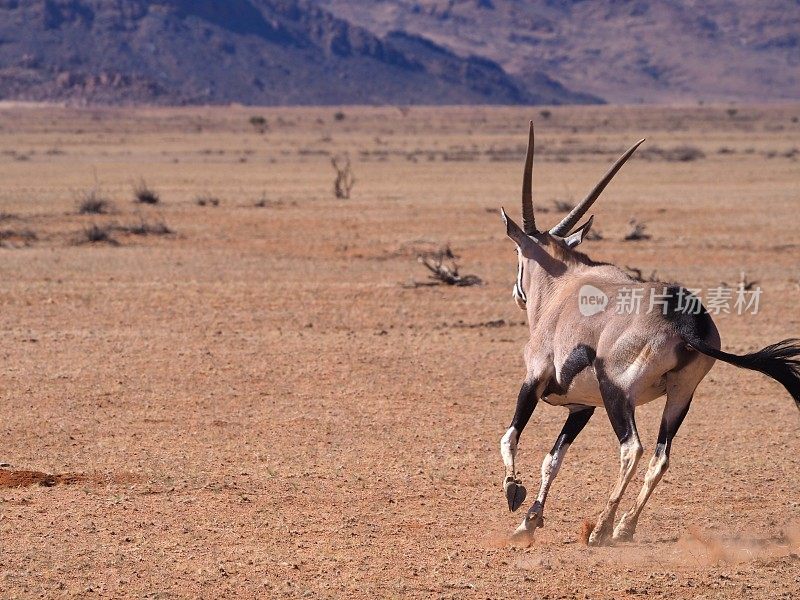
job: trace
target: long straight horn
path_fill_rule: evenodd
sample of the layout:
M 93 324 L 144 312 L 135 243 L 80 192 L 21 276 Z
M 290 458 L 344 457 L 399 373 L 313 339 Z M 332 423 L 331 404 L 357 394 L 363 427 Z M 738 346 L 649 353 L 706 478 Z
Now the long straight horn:
M 533 121 L 530 121 L 529 138 L 526 157 L 522 189 L 522 207 L 523 229 L 526 234 L 531 235 L 537 232 L 534 213 L 532 194 L 532 176 L 534 145 L 534 128 Z
M 639 146 L 646 140 L 642 138 L 626 151 L 614 164 L 599 182 L 579 205 L 574 208 L 560 223 L 550 230 L 551 235 L 566 236 L 597 199 L 611 180 Z

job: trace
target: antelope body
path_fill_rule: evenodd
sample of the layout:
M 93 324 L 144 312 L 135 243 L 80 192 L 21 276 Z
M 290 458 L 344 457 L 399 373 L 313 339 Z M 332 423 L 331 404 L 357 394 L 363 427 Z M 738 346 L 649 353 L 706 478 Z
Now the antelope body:
M 516 511 L 528 494 L 517 474 L 515 461 L 519 437 L 540 400 L 570 410 L 562 430 L 542 464 L 540 491 L 514 536 L 529 541 L 536 528 L 543 526 L 543 511 L 548 493 L 568 448 L 599 406 L 605 409 L 620 445 L 620 471 L 605 508 L 599 516 L 588 540 L 592 546 L 632 538 L 645 503 L 668 467 L 671 443 L 689 409 L 696 388 L 717 360 L 767 374 L 785 386 L 800 408 L 800 347 L 797 340 L 786 340 L 741 357 L 720 350 L 720 337 L 711 316 L 685 288 L 671 284 L 638 282 L 614 265 L 595 262 L 576 250 L 592 226 L 592 217 L 576 229 L 576 225 L 624 163 L 644 140 L 637 142 L 613 166 L 587 197 L 550 231 L 537 230 L 532 199 L 532 177 L 534 130 L 531 122 L 523 182 L 522 203 L 523 227 L 519 226 L 501 209 L 507 233 L 517 246 L 518 276 L 512 293 L 517 304 L 528 313 L 530 337 L 523 353 L 527 372 L 519 393 L 513 419 L 499 446 L 505 467 L 504 489 L 510 510 Z M 643 453 L 634 418 L 636 406 L 667 395 L 655 450 L 636 501 L 613 527 L 619 503 Z M 602 298 L 614 298 L 629 289 L 639 289 L 644 298 L 658 297 L 658 310 L 619 312 L 603 306 L 582 312 L 579 301 L 585 289 Z

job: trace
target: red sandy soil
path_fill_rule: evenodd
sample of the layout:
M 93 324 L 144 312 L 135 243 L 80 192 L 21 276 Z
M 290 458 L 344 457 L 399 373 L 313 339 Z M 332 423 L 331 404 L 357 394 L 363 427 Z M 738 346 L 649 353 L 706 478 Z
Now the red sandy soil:
M 516 216 L 527 120 L 539 111 L 519 109 L 345 109 L 343 121 L 328 110 L 185 109 L 125 111 L 4 106 L 0 119 L 0 232 L 7 231 L 0 253 L 0 462 L 10 465 L 0 470 L 0 597 L 329 598 L 778 598 L 800 598 L 800 414 L 783 389 L 770 379 L 718 364 L 703 382 L 673 448 L 670 468 L 644 511 L 635 541 L 612 548 L 587 548 L 581 541 L 582 522 L 596 519 L 617 476 L 619 448 L 607 420 L 599 410 L 566 456 L 532 547 L 519 549 L 507 541 L 523 514 L 510 514 L 503 494 L 499 440 L 510 420 L 523 371 L 524 317 L 510 298 L 517 263 L 497 212 L 501 204 Z M 646 134 L 649 148 L 697 147 L 706 156 L 683 162 L 644 152 L 625 167 L 596 207 L 595 225 L 604 238 L 582 246 L 593 258 L 633 266 L 694 288 L 736 282 L 742 269 L 764 289 L 758 315 L 717 317 L 725 349 L 739 353 L 800 333 L 800 243 L 797 147 L 800 107 L 740 107 L 735 120 L 720 109 L 557 109 L 538 126 L 535 198 L 541 223 L 556 222 L 552 200 L 577 200 L 627 144 Z M 540 465 L 563 423 L 564 410 L 540 404 L 522 438 L 518 460 L 528 491 L 537 489 Z M 449 242 L 464 273 L 479 275 L 485 285 L 465 288 L 407 285 L 428 278 L 416 254 Z M 663 400 L 636 411 L 646 455 L 622 505 L 632 503 L 656 437 Z M 347 150 L 352 155 L 356 181 L 351 200 L 333 199 L 330 155 Z M 110 215 L 78 215 L 75 209 L 83 191 L 95 185 L 114 203 Z M 142 177 L 162 195 L 154 207 L 133 204 L 130 187 Z M 142 220 L 167 223 L 173 234 L 137 236 L 122 228 Z M 77 242 L 92 223 L 108 227 L 117 244 Z M 651 241 L 623 242 L 631 216 L 646 223 Z M 263 134 L 249 125 L 252 114 L 263 114 L 270 126 Z M 194 202 L 200 193 L 220 197 L 219 207 Z

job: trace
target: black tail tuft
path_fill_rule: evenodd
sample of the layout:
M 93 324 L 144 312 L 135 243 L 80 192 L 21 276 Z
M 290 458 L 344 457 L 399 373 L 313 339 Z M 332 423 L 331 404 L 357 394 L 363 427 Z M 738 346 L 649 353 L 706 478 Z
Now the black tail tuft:
M 689 339 L 688 335 L 685 339 L 692 347 L 704 354 L 742 368 L 758 371 L 769 376 L 783 385 L 796 402 L 798 409 L 800 409 L 800 339 L 787 339 L 768 346 L 758 351 L 739 356 L 722 351 L 707 345 L 702 339 Z

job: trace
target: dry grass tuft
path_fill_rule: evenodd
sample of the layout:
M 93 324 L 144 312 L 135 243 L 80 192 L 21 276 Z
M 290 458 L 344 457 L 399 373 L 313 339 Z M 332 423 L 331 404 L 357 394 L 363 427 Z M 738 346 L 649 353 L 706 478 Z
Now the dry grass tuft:
M 571 202 L 556 199 L 552 201 L 556 212 L 563 213 L 567 213 L 571 211 L 575 206 L 575 204 Z
M 645 277 L 641 268 L 631 267 L 626 265 L 624 268 L 632 278 L 639 282 L 658 282 L 659 280 L 658 275 L 656 270 L 651 271 L 650 276 Z
M 624 241 L 635 241 L 651 239 L 651 236 L 645 232 L 646 228 L 646 224 L 632 218 L 629 222 L 630 230 L 624 237 Z
M 79 201 L 78 206 L 78 214 L 108 214 L 112 209 L 112 204 L 109 200 L 102 196 L 96 188 L 86 191 L 83 196 Z
M 659 159 L 671 162 L 689 162 L 705 158 L 705 153 L 698 147 L 686 144 L 669 148 L 665 148 L 658 146 L 654 146 L 644 149 L 640 153 L 641 157 L 647 159 Z
M 116 229 L 124 233 L 141 236 L 154 235 L 168 235 L 176 233 L 170 228 L 169 228 L 163 220 L 151 222 L 149 222 L 143 218 L 140 218 L 140 222 L 129 225 L 117 226 Z
M 105 225 L 101 226 L 94 223 L 88 227 L 84 228 L 76 243 L 79 244 L 91 244 L 106 243 L 112 245 L 118 245 L 118 243 L 112 236 L 112 227 Z
M 37 234 L 33 231 L 29 229 L 23 229 L 19 230 L 15 229 L 6 229 L 4 230 L 0 230 L 0 246 L 10 248 L 14 248 L 22 246 L 29 246 L 30 244 L 38 239 Z
M 219 206 L 221 202 L 219 198 L 215 196 L 207 194 L 203 194 L 195 197 L 195 203 L 199 206 Z
M 156 191 L 149 187 L 144 179 L 140 179 L 138 183 L 134 185 L 133 194 L 134 192 L 134 201 L 139 203 L 148 204 L 158 204 L 160 201 L 160 196 Z
M 330 162 L 337 173 L 334 183 L 334 194 L 337 199 L 349 199 L 352 188 L 356 182 L 351 167 L 350 157 L 346 155 L 342 157 L 333 157 Z

